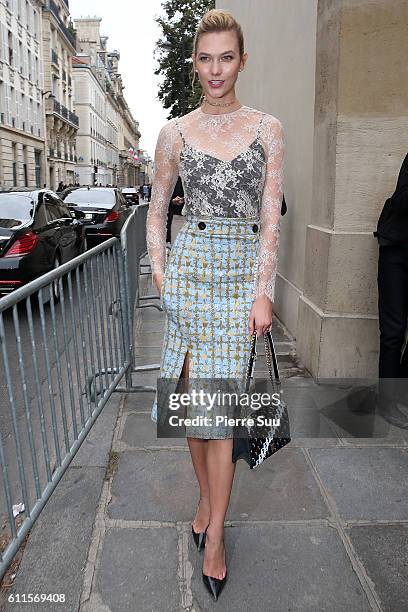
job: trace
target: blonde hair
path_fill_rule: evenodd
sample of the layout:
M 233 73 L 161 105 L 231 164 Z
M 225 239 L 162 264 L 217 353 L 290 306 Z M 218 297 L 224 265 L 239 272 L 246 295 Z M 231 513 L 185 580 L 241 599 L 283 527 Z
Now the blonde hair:
M 234 31 L 237 37 L 240 56 L 241 58 L 244 53 L 244 40 L 242 28 L 230 12 L 222 9 L 211 9 L 203 15 L 198 25 L 195 35 L 193 45 L 193 52 L 196 56 L 199 38 L 202 34 L 211 32 Z M 195 69 L 193 63 L 192 70 L 192 88 L 194 88 L 195 76 Z

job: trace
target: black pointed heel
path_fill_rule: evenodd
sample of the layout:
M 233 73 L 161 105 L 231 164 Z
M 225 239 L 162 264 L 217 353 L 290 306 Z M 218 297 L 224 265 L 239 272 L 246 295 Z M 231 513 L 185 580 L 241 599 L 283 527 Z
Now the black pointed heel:
M 192 533 L 193 539 L 197 548 L 199 552 L 204 549 L 205 545 L 206 534 L 206 530 L 203 532 L 195 533 L 193 526 L 192 528 Z
M 197 548 L 199 552 L 204 549 L 205 546 L 206 532 L 207 527 L 203 532 L 196 533 L 192 525 L 192 533 L 193 539 Z M 201 499 L 201 496 L 198 503 L 200 503 Z
M 209 592 L 213 597 L 216 602 L 226 582 L 227 578 L 227 572 L 223 579 L 219 579 L 209 576 L 202 574 L 204 584 Z
M 227 580 L 228 573 L 226 573 L 223 579 L 218 579 L 214 577 L 205 575 L 203 571 L 202 576 L 204 584 L 208 591 L 213 597 L 216 602 L 223 589 Z M 204 533 L 205 537 L 208 527 L 208 525 Z

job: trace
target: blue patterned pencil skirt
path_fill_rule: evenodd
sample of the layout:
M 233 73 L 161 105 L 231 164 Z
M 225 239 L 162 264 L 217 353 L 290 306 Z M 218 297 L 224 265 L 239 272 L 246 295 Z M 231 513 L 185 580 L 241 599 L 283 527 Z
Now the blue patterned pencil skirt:
M 172 247 L 165 271 L 160 302 L 166 314 L 165 331 L 161 359 L 160 377 L 179 380 L 186 352 L 189 351 L 189 379 L 226 379 L 243 380 L 250 347 L 250 335 L 248 329 L 248 318 L 254 298 L 259 246 L 259 218 L 243 218 L 197 217 L 187 216 L 186 221 L 180 230 Z M 208 439 L 223 439 L 233 437 L 233 426 L 225 424 L 207 426 L 185 426 L 185 436 Z M 157 423 L 157 416 L 163 414 L 167 407 L 157 405 L 160 395 L 156 394 L 151 415 L 152 420 Z

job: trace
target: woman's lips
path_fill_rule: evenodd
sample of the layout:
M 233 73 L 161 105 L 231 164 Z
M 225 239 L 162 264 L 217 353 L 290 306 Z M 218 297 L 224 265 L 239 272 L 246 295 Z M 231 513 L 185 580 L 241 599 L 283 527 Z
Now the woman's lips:
M 223 85 L 224 81 L 209 81 L 209 83 L 210 87 L 215 88 L 219 88 Z

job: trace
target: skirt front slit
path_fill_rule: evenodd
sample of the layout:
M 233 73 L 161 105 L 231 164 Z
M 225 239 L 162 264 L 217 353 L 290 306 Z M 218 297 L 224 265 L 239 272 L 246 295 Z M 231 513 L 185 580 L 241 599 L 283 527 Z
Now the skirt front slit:
M 189 354 L 189 379 L 228 379 L 240 381 L 244 376 L 250 345 L 250 335 L 248 329 L 248 318 L 254 298 L 259 240 L 259 218 L 228 218 L 203 216 L 197 217 L 189 216 L 177 236 L 170 253 L 164 276 L 161 301 L 166 317 L 160 367 L 160 378 L 179 379 L 187 350 Z M 214 424 L 206 426 L 185 426 L 186 436 L 207 439 L 223 439 L 233 437 L 233 426 L 225 424 Z M 158 406 L 158 394 L 156 393 L 151 415 L 152 421 L 157 422 L 158 416 L 168 409 L 166 405 Z

